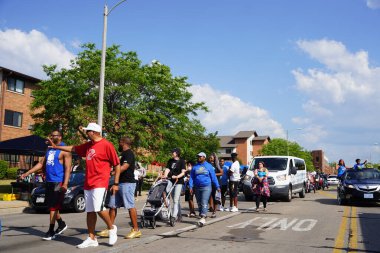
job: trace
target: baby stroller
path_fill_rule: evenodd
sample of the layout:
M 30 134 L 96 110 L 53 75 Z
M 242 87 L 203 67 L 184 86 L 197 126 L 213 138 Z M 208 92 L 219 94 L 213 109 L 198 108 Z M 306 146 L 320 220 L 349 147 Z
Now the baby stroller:
M 169 221 L 169 224 L 173 227 L 175 226 L 176 218 L 172 216 L 172 212 L 170 206 L 170 195 L 176 184 L 176 182 L 166 191 L 167 186 L 169 182 L 165 179 L 160 179 L 155 182 L 149 191 L 147 200 L 142 209 L 141 214 L 141 227 L 147 227 L 150 225 L 153 229 L 156 228 L 156 221 L 159 220 L 165 221 Z

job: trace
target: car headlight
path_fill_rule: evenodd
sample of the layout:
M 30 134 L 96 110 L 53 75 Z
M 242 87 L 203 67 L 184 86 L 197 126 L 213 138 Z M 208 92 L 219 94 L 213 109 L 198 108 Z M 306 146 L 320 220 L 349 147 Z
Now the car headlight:
M 350 184 L 346 184 L 345 187 L 353 189 L 354 187 L 354 186 Z
M 280 175 L 276 177 L 279 181 L 285 181 L 287 177 L 285 176 L 287 175 Z

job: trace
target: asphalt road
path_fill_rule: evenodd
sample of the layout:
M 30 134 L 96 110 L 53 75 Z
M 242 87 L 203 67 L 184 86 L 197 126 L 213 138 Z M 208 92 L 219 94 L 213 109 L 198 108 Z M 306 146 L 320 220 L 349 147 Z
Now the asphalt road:
M 129 251 L 142 253 L 149 252 L 244 252 L 255 251 L 264 253 L 269 252 L 380 252 L 379 228 L 380 224 L 380 204 L 341 206 L 336 205 L 335 188 L 330 190 L 307 194 L 303 200 L 296 195 L 291 202 L 274 201 L 269 203 L 267 212 L 254 213 L 254 202 L 243 201 L 243 195 L 240 199 L 238 213 L 218 212 L 217 218 L 208 218 L 205 226 L 201 228 L 196 226 L 196 219 L 184 217 L 184 221 L 171 228 L 167 223 L 157 221 L 157 229 L 147 228 L 142 229 L 143 236 L 138 239 L 128 240 L 123 238 L 130 230 L 129 218 L 125 210 L 120 210 L 116 222 L 119 229 L 119 235 L 118 242 L 112 247 L 107 246 L 107 239 L 99 239 L 99 247 L 87 249 L 78 249 L 74 247 L 87 237 L 86 231 L 85 214 L 63 213 L 62 216 L 69 227 L 64 234 L 52 241 L 44 241 L 40 239 L 48 229 L 48 214 L 42 214 L 26 213 L 0 216 L 4 228 L 0 238 L 0 252 L 13 252 L 21 253 L 25 252 L 54 253 L 75 251 L 88 252 L 125 252 Z M 137 208 L 141 209 L 146 197 L 141 197 L 137 203 Z M 104 222 L 98 218 L 97 230 L 104 229 Z M 187 203 L 183 203 L 183 214 L 188 212 Z

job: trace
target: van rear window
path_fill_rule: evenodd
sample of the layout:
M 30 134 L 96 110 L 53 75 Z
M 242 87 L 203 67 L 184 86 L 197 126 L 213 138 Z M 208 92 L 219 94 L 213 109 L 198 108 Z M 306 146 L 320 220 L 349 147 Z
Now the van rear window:
M 286 170 L 287 166 L 288 158 L 256 158 L 258 159 L 254 159 L 253 163 L 254 169 L 258 168 L 258 163 L 262 161 L 264 162 L 266 168 L 270 171 L 275 171 Z

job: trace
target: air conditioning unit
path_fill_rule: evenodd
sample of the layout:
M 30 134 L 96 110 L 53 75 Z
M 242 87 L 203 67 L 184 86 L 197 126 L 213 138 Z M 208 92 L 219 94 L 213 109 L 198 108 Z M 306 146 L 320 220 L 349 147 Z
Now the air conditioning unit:
M 33 130 L 34 129 L 34 125 L 29 124 L 31 125 L 28 126 L 28 130 Z

